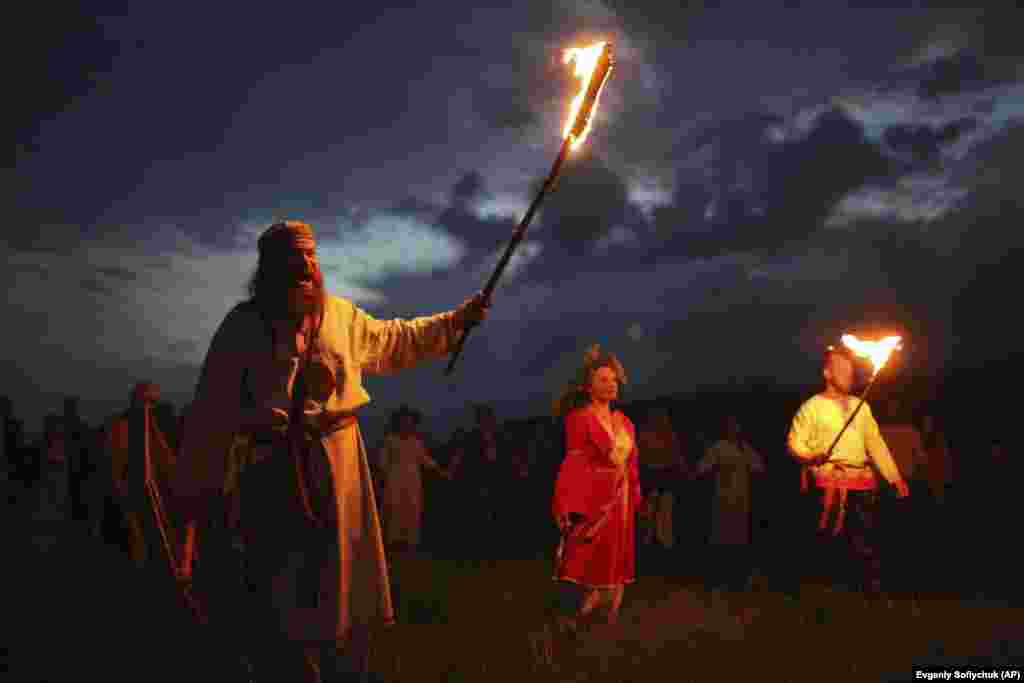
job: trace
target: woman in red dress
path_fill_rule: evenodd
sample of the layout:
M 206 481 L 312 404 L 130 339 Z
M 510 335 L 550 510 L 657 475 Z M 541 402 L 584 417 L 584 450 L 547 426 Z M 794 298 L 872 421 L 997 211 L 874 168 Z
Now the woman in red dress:
M 608 622 L 613 625 L 617 619 L 625 584 L 635 581 L 635 518 L 641 504 L 635 429 L 628 417 L 610 406 L 617 399 L 619 386 L 626 381 L 625 372 L 618 360 L 595 345 L 586 354 L 582 371 L 576 383 L 571 384 L 556 407 L 556 413 L 565 415 L 567 451 L 556 482 L 552 511 L 562 535 L 556 559 L 554 580 L 578 585 L 583 590 L 573 624 L 604 603 L 608 604 Z

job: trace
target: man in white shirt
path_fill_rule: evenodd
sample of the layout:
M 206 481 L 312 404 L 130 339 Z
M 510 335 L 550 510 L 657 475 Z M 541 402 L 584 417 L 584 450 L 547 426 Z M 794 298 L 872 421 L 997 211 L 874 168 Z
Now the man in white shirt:
M 881 565 L 877 535 L 878 525 L 878 483 L 874 468 L 896 489 L 900 498 L 909 495 L 908 489 L 882 437 L 869 405 L 864 404 L 829 456 L 828 449 L 857 407 L 859 400 L 850 394 L 854 378 L 854 358 L 844 347 L 829 347 L 825 355 L 823 371 L 825 390 L 805 401 L 793 419 L 788 439 L 788 451 L 805 466 L 805 475 L 820 497 L 818 526 L 820 538 L 833 546 L 838 542 L 844 566 L 835 570 L 859 569 L 859 582 L 869 598 L 877 597 L 881 590 Z

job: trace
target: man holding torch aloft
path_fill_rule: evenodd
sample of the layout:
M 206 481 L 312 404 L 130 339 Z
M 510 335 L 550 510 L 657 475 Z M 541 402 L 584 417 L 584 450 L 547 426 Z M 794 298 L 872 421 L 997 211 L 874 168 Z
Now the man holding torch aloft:
M 354 674 L 366 671 L 371 631 L 393 620 L 387 568 L 366 453 L 357 419 L 358 410 L 370 401 L 361 375 L 393 372 L 451 352 L 467 327 L 484 319 L 487 308 L 479 294 L 452 311 L 413 319 L 377 320 L 346 299 L 326 294 L 312 226 L 300 221 L 283 221 L 270 226 L 258 240 L 258 265 L 250 286 L 251 298 L 229 312 L 212 339 L 185 425 L 184 446 L 175 472 L 174 489 L 180 512 L 190 519 L 203 518 L 224 486 L 229 449 L 236 435 L 247 434 L 254 444 L 252 457 L 240 479 L 241 517 L 254 610 L 246 622 L 254 627 L 252 652 L 259 680 L 292 682 L 334 680 L 332 668 Z
M 878 483 L 874 468 L 896 489 L 900 497 L 908 496 L 908 489 L 881 435 L 870 408 L 863 400 L 850 395 L 854 379 L 854 355 L 848 346 L 840 345 L 826 349 L 823 371 L 825 390 L 805 401 L 793 419 L 788 438 L 788 449 L 792 456 L 804 465 L 805 487 L 812 488 L 820 498 L 818 533 L 830 550 L 844 550 L 846 570 L 858 570 L 858 580 L 869 599 L 877 598 L 881 591 L 881 561 L 877 536 L 878 520 Z

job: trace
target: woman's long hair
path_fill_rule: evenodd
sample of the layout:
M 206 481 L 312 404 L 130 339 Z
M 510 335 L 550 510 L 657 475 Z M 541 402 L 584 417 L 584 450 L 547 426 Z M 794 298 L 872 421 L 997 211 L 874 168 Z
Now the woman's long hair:
M 590 396 L 588 390 L 593 374 L 602 367 L 612 368 L 621 386 L 628 382 L 624 367 L 613 353 L 602 351 L 600 345 L 595 344 L 588 348 L 583 357 L 583 363 L 574 380 L 569 382 L 554 401 L 553 410 L 554 417 L 563 417 L 572 410 L 587 405 L 590 401 Z

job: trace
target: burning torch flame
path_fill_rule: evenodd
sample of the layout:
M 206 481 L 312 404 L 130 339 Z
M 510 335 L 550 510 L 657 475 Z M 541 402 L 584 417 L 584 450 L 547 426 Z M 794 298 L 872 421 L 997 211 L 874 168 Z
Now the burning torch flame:
M 842 336 L 842 341 L 845 346 L 858 355 L 869 359 L 873 367 L 872 376 L 876 375 L 885 365 L 893 351 L 901 348 L 901 336 L 890 336 L 878 341 L 859 340 L 856 336 L 847 334 Z
M 586 118 L 585 126 L 582 131 L 574 134 L 573 130 L 576 125 L 580 110 L 586 99 L 606 45 L 605 41 L 583 48 L 572 48 L 565 50 L 563 64 L 574 62 L 574 74 L 581 82 L 580 90 L 572 102 L 567 122 L 563 131 L 563 138 L 571 138 L 570 149 L 575 150 L 584 142 L 591 128 L 593 120 L 593 113 L 597 108 L 597 100 L 608 74 L 607 69 L 602 76 L 602 82 L 597 86 L 600 88 L 594 98 L 589 112 L 582 112 Z

